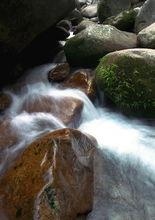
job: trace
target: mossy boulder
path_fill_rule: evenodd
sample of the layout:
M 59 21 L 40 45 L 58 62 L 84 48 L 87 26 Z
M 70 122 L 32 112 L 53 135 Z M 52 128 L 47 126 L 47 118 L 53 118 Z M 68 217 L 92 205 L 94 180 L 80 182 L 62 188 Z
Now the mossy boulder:
M 106 19 L 103 24 L 107 24 L 112 25 L 121 30 L 126 31 L 133 31 L 135 23 L 135 19 L 137 15 L 139 10 L 137 9 L 129 9 L 131 10 L 126 10 L 122 12 L 115 16 L 113 16 L 109 18 Z
M 105 95 L 123 112 L 128 114 L 133 115 L 148 117 L 155 117 L 155 51 L 150 49 L 130 49 L 128 50 L 124 50 L 111 53 L 101 59 L 100 63 L 96 70 L 96 81 L 97 85 L 101 91 L 104 91 Z
M 92 66 L 98 64 L 100 58 L 107 54 L 107 53 L 119 50 L 131 48 L 135 48 L 137 45 L 137 38 L 135 34 L 130 33 L 121 31 L 112 26 L 108 25 L 99 25 L 95 24 L 97 25 L 92 25 L 87 28 L 68 40 L 64 48 L 67 60 L 71 65 L 78 66 Z

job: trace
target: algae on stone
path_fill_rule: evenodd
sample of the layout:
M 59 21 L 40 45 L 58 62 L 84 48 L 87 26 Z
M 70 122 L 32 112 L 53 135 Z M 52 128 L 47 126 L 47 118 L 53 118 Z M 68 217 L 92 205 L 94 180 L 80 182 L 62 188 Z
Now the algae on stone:
M 144 116 L 151 117 L 155 112 L 155 64 L 151 66 L 142 59 L 137 56 L 133 58 L 127 55 L 123 55 L 125 56 L 114 58 L 114 60 L 107 57 L 103 57 L 99 65 L 96 70 L 96 81 L 99 88 L 105 92 L 105 93 L 119 109 L 126 113 L 139 115 L 140 116 Z

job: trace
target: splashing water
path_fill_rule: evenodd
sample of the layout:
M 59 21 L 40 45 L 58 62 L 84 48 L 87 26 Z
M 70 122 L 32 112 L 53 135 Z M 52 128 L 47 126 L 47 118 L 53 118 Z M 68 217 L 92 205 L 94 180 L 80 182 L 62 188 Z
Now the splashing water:
M 23 86 L 19 93 L 14 93 L 7 91 L 11 94 L 13 101 L 10 109 L 6 111 L 5 115 L 10 121 L 11 127 L 18 135 L 18 143 L 9 148 L 3 150 L 4 158 L 0 166 L 2 171 L 9 161 L 17 155 L 27 144 L 31 142 L 39 136 L 52 130 L 63 128 L 67 126 L 61 120 L 53 115 L 49 112 L 39 112 L 29 113 L 21 110 L 26 99 L 30 101 L 44 97 L 49 97 L 59 99 L 70 97 L 81 100 L 84 104 L 81 123 L 78 129 L 93 136 L 97 139 L 99 146 L 99 152 L 96 152 L 94 164 L 95 179 L 94 186 L 94 206 L 93 210 L 86 219 L 91 220 L 155 220 L 155 212 L 154 208 L 155 204 L 155 155 L 154 132 L 153 128 L 145 125 L 137 121 L 129 120 L 117 114 L 108 112 L 105 108 L 96 108 L 87 97 L 84 93 L 76 89 L 59 89 L 57 85 L 52 85 L 47 82 L 47 72 L 56 65 L 50 64 L 35 69 L 31 72 L 28 75 L 24 80 Z

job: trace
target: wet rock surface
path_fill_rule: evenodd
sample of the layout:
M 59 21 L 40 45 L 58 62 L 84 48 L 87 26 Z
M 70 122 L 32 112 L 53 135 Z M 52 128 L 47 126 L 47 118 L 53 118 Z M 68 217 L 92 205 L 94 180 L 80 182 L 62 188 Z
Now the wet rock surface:
M 12 167 L 1 177 L 0 184 L 0 194 L 5 206 L 0 205 L 1 217 L 3 215 L 11 220 L 18 218 L 25 220 L 34 218 L 33 214 L 39 219 L 60 219 L 62 220 L 75 219 L 78 214 L 84 214 L 91 210 L 92 206 L 93 186 L 93 156 L 94 148 L 96 143 L 85 135 L 78 131 L 69 129 L 63 129 L 51 133 L 36 141 L 27 147 L 24 151 L 16 160 Z

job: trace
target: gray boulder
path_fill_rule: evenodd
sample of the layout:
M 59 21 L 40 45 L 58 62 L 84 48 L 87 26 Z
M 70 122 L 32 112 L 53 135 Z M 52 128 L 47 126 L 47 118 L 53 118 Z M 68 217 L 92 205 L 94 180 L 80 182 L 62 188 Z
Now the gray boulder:
M 79 66 L 77 65 L 82 65 L 89 66 L 96 65 L 99 61 L 100 58 L 108 53 L 113 51 L 131 48 L 135 48 L 137 45 L 137 37 L 135 34 L 121 31 L 114 27 L 109 25 L 99 25 L 95 24 L 97 25 L 91 25 L 87 28 L 68 40 L 64 48 L 67 59 L 68 62 L 72 65 Z
M 131 1 L 129 0 L 116 0 L 118 1 L 110 0 L 100 0 L 98 4 L 98 16 L 101 23 L 107 18 L 118 14 L 122 11 L 125 10 L 129 9 L 131 6 Z
M 138 37 L 138 42 L 140 46 L 146 48 L 150 48 L 155 49 L 155 23 L 152 24 L 141 31 L 139 32 Z
M 136 19 L 135 26 L 135 30 L 137 33 L 141 31 L 143 29 L 155 22 L 155 1 L 153 0 L 147 0 L 143 5 Z
M 92 18 L 97 16 L 97 4 L 92 4 L 94 5 L 89 5 L 82 10 L 82 15 L 87 18 Z

